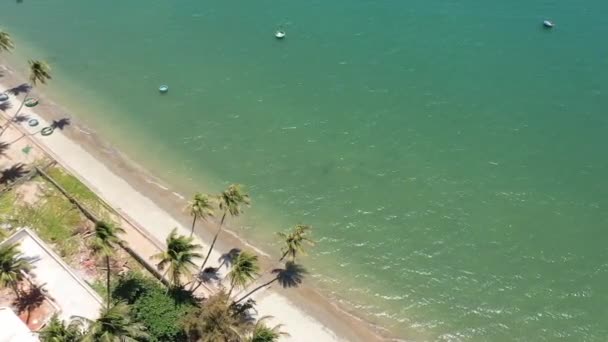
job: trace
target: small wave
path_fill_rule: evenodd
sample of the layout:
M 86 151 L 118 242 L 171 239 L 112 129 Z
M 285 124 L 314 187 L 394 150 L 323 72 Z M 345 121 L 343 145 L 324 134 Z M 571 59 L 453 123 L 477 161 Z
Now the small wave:
M 155 182 L 148 179 L 146 179 L 146 182 L 153 185 L 157 186 L 157 187 L 162 189 L 165 190 L 169 190 L 169 188 L 164 186 L 160 184 Z

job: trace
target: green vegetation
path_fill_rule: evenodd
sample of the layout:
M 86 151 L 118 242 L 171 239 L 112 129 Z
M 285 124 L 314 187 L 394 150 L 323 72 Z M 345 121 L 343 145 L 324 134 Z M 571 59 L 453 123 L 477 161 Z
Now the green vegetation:
M 193 198 L 189 203 L 186 209 L 193 218 L 190 236 L 192 236 L 194 232 L 195 225 L 198 219 L 206 220 L 208 217 L 212 217 L 214 214 L 211 199 L 208 195 L 200 193 L 196 193 Z
M 206 300 L 200 307 L 195 310 L 191 311 L 189 315 L 184 318 L 183 324 L 190 341 L 203 341 L 207 342 L 218 341 L 226 342 L 239 341 L 241 336 L 247 329 L 250 324 L 248 320 L 243 318 L 238 312 L 233 309 L 230 299 L 226 293 L 222 291 Z
M 14 46 L 13 42 L 9 33 L 0 30 L 0 52 L 4 51 L 5 52 L 10 52 L 14 47 Z
M 233 184 L 215 197 L 196 192 L 187 209 L 192 218 L 191 237 L 180 236 L 175 228 L 166 239 L 167 250 L 157 254 L 153 258 L 158 260 L 157 268 L 164 272 L 160 282 L 135 272 L 112 278 L 111 260 L 120 257 L 120 250 L 127 245 L 119 236 L 126 232 L 113 222 L 113 211 L 77 178 L 57 167 L 53 167 L 43 172 L 38 170 L 42 176 L 0 193 L 0 221 L 10 223 L 14 227 L 30 227 L 69 262 L 87 260 L 86 267 L 96 267 L 105 271 L 105 280 L 98 276 L 91 284 L 107 301 L 96 320 L 79 317 L 67 323 L 54 316 L 40 335 L 42 342 L 137 341 L 173 341 L 266 342 L 277 341 L 282 334 L 280 325 L 270 328 L 265 323 L 268 317 L 255 321 L 252 316 L 255 302 L 247 298 L 257 291 L 276 282 L 284 287 L 296 287 L 300 285 L 306 272 L 303 267 L 295 263 L 296 256 L 304 253 L 304 244 L 313 244 L 308 235 L 311 227 L 299 225 L 289 234 L 280 234 L 284 245 L 279 263 L 289 256 L 289 262 L 271 271 L 272 279 L 261 284 L 236 301 L 231 296 L 234 289 L 244 289 L 259 279 L 260 271 L 258 256 L 251 252 L 234 249 L 230 251 L 230 270 L 226 277 L 229 288 L 227 293 L 223 288 L 207 298 L 198 298 L 195 292 L 203 281 L 192 275 L 197 272 L 196 261 L 202 258 L 199 245 L 195 244 L 192 235 L 197 222 L 213 216 L 216 208 L 222 215 L 218 227 L 199 271 L 203 272 L 228 216 L 235 218 L 243 212 L 243 207 L 250 204 L 249 195 L 243 191 L 240 185 Z M 33 266 L 19 253 L 18 244 L 0 247 L 0 286 L 11 288 L 20 299 L 19 285 Z M 44 61 L 30 60 L 30 84 L 25 95 L 26 99 L 35 85 L 44 84 L 51 79 L 50 68 Z M 10 51 L 14 46 L 7 32 L 0 31 L 0 51 Z M 23 102 L 0 133 L 3 134 L 23 108 Z M 104 261 L 103 266 L 89 263 L 91 253 Z M 19 164 L 19 175 L 12 178 L 26 180 L 21 173 L 23 164 Z M 171 287 L 164 287 L 164 275 L 169 278 Z M 184 283 L 193 283 L 189 291 L 185 289 Z M 213 272 L 219 268 L 209 267 Z
M 131 335 L 132 341 L 246 341 L 250 342 L 277 341 L 282 334 L 280 326 L 270 327 L 265 324 L 266 318 L 257 322 L 249 315 L 255 303 L 247 299 L 253 294 L 275 283 L 287 288 L 296 287 L 302 283 L 306 270 L 300 265 L 295 263 L 296 257 L 304 253 L 304 245 L 314 245 L 309 237 L 310 227 L 298 224 L 291 232 L 279 234 L 284 244 L 279 261 L 288 259 L 284 266 L 276 267 L 270 271 L 271 278 L 259 284 L 246 294 L 235 300 L 230 296 L 235 289 L 243 289 L 259 279 L 260 271 L 258 257 L 253 253 L 236 249 L 231 250 L 230 270 L 224 283 L 228 288 L 206 299 L 194 297 L 197 287 L 187 291 L 182 284 L 195 283 L 196 260 L 201 259 L 200 246 L 194 243 L 192 237 L 178 235 L 175 228 L 167 238 L 167 250 L 154 256 L 158 261 L 157 266 L 168 278 L 172 287 L 168 289 L 158 281 L 136 272 L 130 272 L 123 276 L 113 277 L 111 273 L 111 261 L 125 242 L 120 237 L 124 230 L 111 222 L 97 221 L 92 229 L 91 224 L 63 194 L 42 178 L 36 178 L 32 181 L 37 185 L 35 196 L 26 203 L 25 196 L 19 188 L 4 193 L 0 199 L 0 217 L 16 226 L 28 226 L 35 230 L 43 239 L 52 243 L 62 256 L 70 258 L 76 254 L 83 245 L 83 238 L 96 256 L 104 260 L 103 266 L 97 266 L 107 274 L 92 281 L 92 287 L 107 300 L 107 306 L 103 309 L 101 318 L 96 321 L 78 320 L 68 324 L 54 319 L 41 335 L 41 341 L 96 341 L 106 338 L 110 341 L 124 339 Z M 97 208 L 99 214 L 111 216 L 99 199 L 77 179 L 58 168 L 50 168 L 47 173 L 73 197 L 88 207 Z M 237 186 L 231 186 L 218 196 L 217 207 L 224 212 L 215 239 L 220 235 L 226 216 L 238 216 L 242 211 L 242 206 L 249 204 L 249 198 Z M 196 205 L 206 214 L 196 214 L 197 219 L 208 217 L 211 213 L 207 195 L 205 200 Z
M 25 274 L 30 271 L 31 267 L 32 267 L 29 261 L 22 257 L 21 253 L 19 250 L 19 244 L 14 244 L 10 245 L 7 245 L 0 247 L 0 287 L 10 287 L 14 292 L 17 298 L 20 298 L 19 283 L 25 279 L 24 273 Z
M 274 342 L 278 341 L 281 336 L 288 336 L 290 335 L 280 330 L 283 325 L 276 325 L 272 328 L 266 325 L 266 321 L 272 317 L 268 316 L 264 316 L 259 319 L 254 326 L 250 337 L 245 340 L 248 342 Z
M 169 280 L 173 287 L 179 288 L 181 285 L 181 279 L 185 276 L 190 278 L 197 267 L 194 260 L 202 258 L 201 254 L 196 251 L 201 249 L 201 246 L 193 243 L 193 238 L 179 235 L 177 234 L 177 230 L 175 227 L 166 240 L 167 250 L 151 257 L 160 260 L 157 266 L 160 271 L 166 270 L 163 276 L 168 274 Z
M 213 250 L 218 237 L 222 230 L 227 214 L 230 214 L 231 217 L 238 217 L 243 211 L 241 206 L 250 205 L 250 196 L 243 191 L 241 186 L 237 184 L 231 184 L 229 187 L 217 196 L 219 210 L 223 211 L 222 217 L 218 229 L 215 234 L 208 252 L 199 271 L 203 271 L 211 253 Z
M 167 292 L 166 288 L 157 281 L 153 279 L 147 278 L 135 273 L 130 273 L 125 276 L 120 278 L 113 292 L 113 297 L 119 300 L 125 301 L 132 306 L 134 317 L 145 326 L 149 334 L 149 341 L 155 342 L 168 341 L 186 341 L 186 336 L 180 323 L 183 318 L 188 312 L 196 307 L 197 303 L 190 293 L 179 289 L 175 289 Z
M 123 242 L 117 234 L 124 234 L 125 230 L 108 222 L 98 221 L 95 225 L 94 234 L 90 245 L 95 255 L 105 258 L 106 264 L 106 279 L 107 285 L 106 289 L 107 293 L 107 306 L 110 307 L 111 303 L 111 274 L 110 259 L 115 255 L 115 251 L 119 245 Z
M 83 326 L 86 326 L 86 332 L 82 342 L 115 341 L 134 341 L 143 340 L 148 336 L 143 325 L 132 318 L 131 307 L 124 302 L 118 302 L 112 306 L 108 306 L 102 309 L 100 313 L 100 317 L 94 321 L 89 320 L 85 318 L 78 318 L 83 322 Z
M 106 206 L 98 196 L 79 180 L 72 175 L 66 172 L 62 168 L 56 167 L 52 167 L 45 171 L 51 177 L 68 192 L 71 196 L 77 200 L 98 216 L 105 220 L 109 220 L 110 218 L 108 211 L 112 210 Z
M 230 296 L 234 288 L 244 288 L 259 275 L 259 270 L 258 257 L 255 255 L 245 251 L 238 254 L 236 258 L 233 261 L 231 269 L 227 276 L 230 283 L 230 288 L 228 294 Z
M 82 227 L 86 224 L 79 212 L 74 207 L 63 195 L 48 183 L 37 177 L 32 180 L 37 186 L 31 190 L 36 192 L 29 203 L 20 200 L 19 196 L 15 190 L 4 192 L 0 198 L 0 220 L 9 223 L 15 227 L 28 227 L 34 230 L 42 239 L 51 244 L 60 256 L 68 259 L 77 252 L 80 244 L 79 239 L 75 236 Z
M 291 261 L 295 262 L 297 254 L 305 254 L 304 243 L 314 247 L 314 241 L 310 239 L 307 235 L 310 231 L 312 227 L 305 225 L 296 225 L 292 232 L 288 233 L 280 232 L 276 234 L 283 240 L 284 246 L 281 248 L 282 256 L 278 261 L 283 261 L 287 256 Z
M 78 321 L 70 322 L 72 323 L 67 324 L 62 320 L 58 318 L 56 313 L 51 319 L 45 328 L 41 331 L 39 336 L 42 341 L 63 342 L 77 342 L 81 340 L 83 336 L 82 328 Z

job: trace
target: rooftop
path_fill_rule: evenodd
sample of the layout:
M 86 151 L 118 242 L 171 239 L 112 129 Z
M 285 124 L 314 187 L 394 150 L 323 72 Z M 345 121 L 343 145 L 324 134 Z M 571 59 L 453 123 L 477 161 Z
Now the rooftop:
M 96 319 L 103 302 L 97 293 L 74 273 L 54 252 L 29 229 L 23 228 L 4 241 L 0 245 L 19 243 L 24 257 L 29 259 L 33 267 L 31 273 L 34 282 L 45 290 L 52 302 L 59 307 L 59 317 L 68 321 L 73 316 L 80 316 L 92 319 Z
M 36 334 L 32 333 L 28 327 L 21 320 L 10 308 L 0 307 L 0 328 L 0 342 L 35 342 L 39 341 Z

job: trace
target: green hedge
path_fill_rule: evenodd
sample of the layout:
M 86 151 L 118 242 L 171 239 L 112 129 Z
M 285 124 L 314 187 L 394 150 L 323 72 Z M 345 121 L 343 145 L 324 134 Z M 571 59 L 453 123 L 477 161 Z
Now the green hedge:
M 145 325 L 150 336 L 149 341 L 154 342 L 187 341 L 180 322 L 187 312 L 195 306 L 196 302 L 185 291 L 167 291 L 167 289 L 154 279 L 148 278 L 135 273 L 130 273 L 120 278 L 113 292 L 114 299 L 124 300 L 132 305 L 132 311 L 135 319 L 139 321 Z

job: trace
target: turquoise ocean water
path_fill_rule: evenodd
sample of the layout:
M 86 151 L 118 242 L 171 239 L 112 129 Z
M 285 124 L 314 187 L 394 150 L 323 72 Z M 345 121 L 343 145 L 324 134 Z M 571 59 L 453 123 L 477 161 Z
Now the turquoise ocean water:
M 240 233 L 272 252 L 274 231 L 297 222 L 313 224 L 318 245 L 305 261 L 314 275 L 309 279 L 334 297 L 348 303 L 368 319 L 392 330 L 395 334 L 417 340 L 510 341 L 605 341 L 608 337 L 608 152 L 608 43 L 608 1 L 518 0 L 497 2 L 477 0 L 345 1 L 257 1 L 253 2 L 141 0 L 125 1 L 27 0 L 21 3 L 6 0 L 0 7 L 0 26 L 12 32 L 20 47 L 14 54 L 46 59 L 53 65 L 55 78 L 47 90 L 110 141 L 186 194 L 194 187 L 216 192 L 229 182 L 245 183 L 256 201 Z M 281 25 L 287 32 L 287 39 L 277 42 L 272 33 Z M 161 97 L 156 89 L 162 82 L 171 85 L 170 93 Z M 546 17 L 558 25 L 552 32 L 540 27 Z

